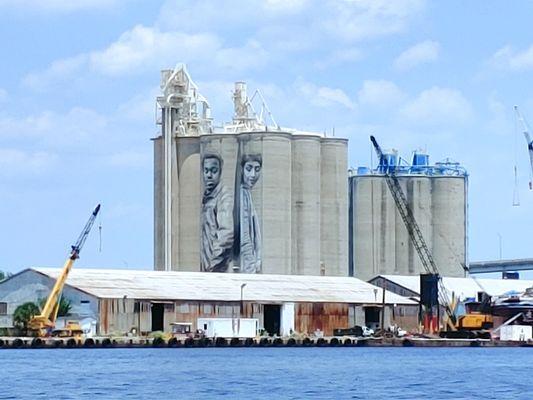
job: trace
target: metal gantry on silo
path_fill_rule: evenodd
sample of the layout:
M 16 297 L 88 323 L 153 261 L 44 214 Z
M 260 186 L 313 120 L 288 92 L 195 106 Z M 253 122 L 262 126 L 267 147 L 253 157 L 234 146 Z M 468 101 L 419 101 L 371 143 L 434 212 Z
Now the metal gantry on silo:
M 326 275 L 346 276 L 348 271 L 347 139 L 327 137 L 323 134 L 279 128 L 258 90 L 250 97 L 244 82 L 236 82 L 233 95 L 234 111 L 233 122 L 214 128 L 209 115 L 209 104 L 200 94 L 183 66 L 173 71 L 162 71 L 162 96 L 158 97 L 161 119 L 161 135 L 154 139 L 154 175 L 155 233 L 154 268 L 160 270 L 204 271 L 209 272 Z M 259 109 L 254 109 L 254 101 L 262 101 Z
M 407 198 L 409 205 L 435 260 L 436 265 L 443 276 L 464 276 L 463 266 L 466 265 L 467 211 L 467 172 L 457 163 L 447 161 L 430 165 L 428 155 L 422 152 L 414 152 L 411 162 L 400 161 L 396 151 L 390 151 L 383 154 L 388 160 L 374 169 L 360 168 L 356 171 L 352 171 L 349 180 L 350 245 L 349 256 L 349 274 L 367 281 L 380 274 L 417 275 L 424 271 L 421 263 L 387 185 L 385 178 L 386 168 L 393 169 Z

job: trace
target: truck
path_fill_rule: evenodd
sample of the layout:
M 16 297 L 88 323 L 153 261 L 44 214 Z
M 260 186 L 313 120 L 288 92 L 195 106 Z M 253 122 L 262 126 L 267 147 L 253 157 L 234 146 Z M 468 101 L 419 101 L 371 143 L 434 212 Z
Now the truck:
M 533 327 L 529 325 L 509 325 L 500 327 L 500 341 L 527 341 L 533 339 Z
M 258 334 L 258 330 L 259 324 L 258 319 L 254 318 L 198 318 L 197 323 L 197 328 L 202 330 L 206 338 L 215 338 L 219 337 L 226 338 L 255 338 Z

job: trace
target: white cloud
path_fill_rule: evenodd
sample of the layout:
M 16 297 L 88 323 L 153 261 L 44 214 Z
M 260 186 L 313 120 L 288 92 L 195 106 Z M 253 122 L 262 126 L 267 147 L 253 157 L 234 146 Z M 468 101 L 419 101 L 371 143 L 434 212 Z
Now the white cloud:
M 186 59 L 193 60 L 205 57 L 205 54 L 211 54 L 220 48 L 220 43 L 215 36 L 208 34 L 186 34 L 179 32 L 162 32 L 154 28 L 138 25 L 122 34 L 119 39 L 103 50 L 90 53 L 89 58 L 90 67 L 97 72 L 109 75 L 116 75 L 124 73 L 136 72 L 140 69 L 149 69 L 157 65 L 174 64 L 176 59 Z
M 146 27 L 142 25 L 138 25 L 122 34 L 118 39 L 103 50 L 84 53 L 68 58 L 55 61 L 44 71 L 28 74 L 23 81 L 26 86 L 36 89 L 45 88 L 57 82 L 63 82 L 80 73 L 91 72 L 107 76 L 115 77 L 123 74 L 130 75 L 145 71 L 156 70 L 169 65 L 173 66 L 177 60 L 187 63 L 197 62 L 202 65 L 208 63 L 210 68 L 220 68 L 232 70 L 244 70 L 261 66 L 266 62 L 268 55 L 257 41 L 250 40 L 241 47 L 223 47 L 219 39 L 211 34 L 190 34 L 179 32 L 162 32 L 156 28 Z
M 511 114 L 512 110 L 510 109 L 503 103 L 498 99 L 495 93 L 492 93 L 489 97 L 487 101 L 487 105 L 489 113 L 488 118 L 486 122 L 487 130 L 497 135 L 505 136 L 510 137 L 513 135 L 513 125 L 509 118 Z
M 365 80 L 362 87 L 358 93 L 358 103 L 362 105 L 369 105 L 375 107 L 387 107 L 398 103 L 404 99 L 405 95 L 397 85 L 393 82 L 385 80 Z
M 249 40 L 243 47 L 221 48 L 215 52 L 214 65 L 219 67 L 242 71 L 262 66 L 267 62 L 268 56 L 267 52 L 262 47 L 260 43 L 254 40 Z
M 498 50 L 492 57 L 490 62 L 495 68 L 516 71 L 520 71 L 533 70 L 533 44 L 530 47 L 522 51 L 516 51 L 510 46 L 506 46 Z
M 312 83 L 301 80 L 298 80 L 295 85 L 297 90 L 314 106 L 323 107 L 329 107 L 337 105 L 341 105 L 349 109 L 354 109 L 355 107 L 352 101 L 349 97 L 343 90 L 322 86 L 318 86 Z
M 362 0 L 344 1 L 328 0 L 318 8 L 315 2 L 304 0 L 282 1 L 278 0 L 239 2 L 224 0 L 215 2 L 202 0 L 190 1 L 185 0 L 177 1 L 165 1 L 161 8 L 159 17 L 154 26 L 137 25 L 121 34 L 118 39 L 102 49 L 78 54 L 52 62 L 48 68 L 28 74 L 23 80 L 25 86 L 36 89 L 45 89 L 56 83 L 62 84 L 75 78 L 82 79 L 85 73 L 93 73 L 114 77 L 156 70 L 173 65 L 178 61 L 202 68 L 245 71 L 261 67 L 267 63 L 284 62 L 286 57 L 293 58 L 295 50 L 302 52 L 316 47 L 325 41 L 342 39 L 350 41 L 397 33 L 406 29 L 408 22 L 424 8 L 425 0 Z M 322 68 L 335 64 L 357 61 L 361 56 L 359 50 L 349 47 L 333 53 L 327 62 L 322 61 Z M 71 7 L 95 7 L 103 3 L 96 0 L 90 1 L 70 2 L 58 1 L 47 3 L 49 7 L 67 7 L 71 3 L 77 5 Z M 222 42 L 221 37 L 233 38 L 226 43 Z M 222 11 L 225 18 L 219 18 Z
M 427 124 L 452 124 L 465 122 L 471 118 L 473 113 L 471 105 L 458 89 L 442 88 L 436 86 L 422 92 L 414 99 L 409 102 L 399 110 L 399 117 L 411 123 L 426 125 Z
M 417 44 L 409 48 L 400 54 L 394 61 L 393 66 L 399 70 L 409 70 L 419 65 L 433 62 L 437 60 L 440 52 L 440 46 L 438 42 L 428 40 Z
M 308 4 L 308 0 L 266 0 L 264 3 L 265 8 L 278 12 L 287 12 L 292 13 L 300 11 Z
M 195 32 L 201 27 L 214 31 L 225 31 L 234 30 L 241 33 L 244 27 L 262 28 L 264 24 L 276 23 L 285 17 L 296 17 L 304 15 L 316 8 L 312 1 L 306 0 L 249 0 L 245 1 L 225 0 L 167 0 L 161 7 L 156 25 L 162 29 Z M 223 18 L 220 17 L 223 12 Z
M 403 32 L 407 27 L 410 21 L 424 10 L 426 0 L 325 0 L 321 2 L 298 0 L 250 0 L 243 2 L 237 2 L 233 0 L 220 0 L 216 2 L 204 0 L 185 1 L 169 0 L 161 8 L 157 26 L 172 30 L 197 31 L 199 27 L 205 27 L 214 32 L 224 32 L 233 31 L 240 36 L 243 31 L 254 30 L 273 29 L 277 32 L 283 30 L 284 34 L 275 36 L 290 41 L 293 33 L 304 27 L 307 34 L 305 38 L 314 45 L 317 38 L 321 40 L 341 39 L 349 41 L 355 41 Z M 224 18 L 219 18 L 223 9 Z M 267 48 L 268 42 L 262 43 Z
M 363 57 L 362 51 L 357 48 L 348 48 L 335 51 L 315 63 L 318 68 L 322 69 L 337 65 L 353 63 L 360 61 Z
M 53 147 L 69 147 L 92 143 L 105 135 L 107 124 L 107 119 L 98 113 L 90 109 L 75 107 L 64 114 L 48 111 L 44 111 L 38 114 L 30 115 L 19 119 L 8 116 L 0 117 L 0 138 L 14 140 L 18 139 L 26 140 L 29 138 L 42 144 Z
M 30 73 L 24 77 L 22 81 L 23 85 L 36 90 L 42 90 L 55 83 L 64 79 L 68 79 L 85 65 L 87 64 L 88 58 L 87 54 L 80 54 L 80 55 L 55 61 L 45 70 L 41 72 Z
M 41 151 L 33 152 L 28 152 L 16 149 L 8 148 L 0 148 L 0 176 L 10 177 L 12 176 L 27 175 L 40 174 L 47 170 L 55 164 L 57 160 L 57 156 L 56 155 Z
M 136 95 L 127 101 L 118 106 L 118 110 L 117 111 L 119 116 L 134 121 L 155 121 L 155 102 L 156 98 L 160 93 L 160 87 L 154 87 Z
M 0 0 L 0 8 L 6 8 L 20 10 L 25 12 L 32 11 L 54 12 L 65 13 L 93 9 L 103 9 L 115 7 L 119 3 L 126 2 L 123 0 Z
M 386 0 L 354 0 L 352 1 L 330 1 L 324 4 L 321 10 L 325 10 L 324 15 L 320 14 L 319 18 L 323 19 L 323 26 L 326 31 L 346 40 L 359 40 L 393 34 L 404 31 L 407 27 L 409 21 L 423 10 L 425 5 L 425 0 L 398 0 L 394 1 Z M 332 10 L 331 14 L 326 10 Z

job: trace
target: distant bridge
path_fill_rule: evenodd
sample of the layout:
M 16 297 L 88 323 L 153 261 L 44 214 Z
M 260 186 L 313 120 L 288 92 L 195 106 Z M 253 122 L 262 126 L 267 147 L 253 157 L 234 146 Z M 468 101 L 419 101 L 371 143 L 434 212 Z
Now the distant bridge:
M 523 259 L 501 260 L 492 261 L 472 262 L 469 265 L 469 269 L 470 273 L 475 274 L 485 273 L 502 272 L 509 272 L 529 270 L 533 270 L 533 258 L 529 258 L 527 259 Z

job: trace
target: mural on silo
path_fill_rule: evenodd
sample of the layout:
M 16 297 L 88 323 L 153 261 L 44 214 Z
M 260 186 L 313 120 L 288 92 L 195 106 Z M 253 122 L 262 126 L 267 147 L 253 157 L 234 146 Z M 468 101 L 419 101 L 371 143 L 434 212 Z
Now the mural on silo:
M 224 184 L 221 179 L 224 162 L 220 155 L 213 153 L 207 153 L 203 155 L 201 163 L 202 167 L 203 191 L 201 214 L 201 239 L 200 248 L 201 270 L 208 272 L 226 272 L 232 260 L 233 248 L 233 197 L 231 192 Z
M 201 211 L 201 234 L 200 247 L 201 271 L 210 272 L 259 273 L 262 265 L 261 250 L 262 244 L 260 219 L 255 208 L 252 194 L 252 190 L 260 179 L 263 161 L 261 154 L 242 154 L 240 149 L 237 154 L 229 154 L 230 160 L 227 164 L 219 152 L 213 151 L 214 143 L 207 144 L 201 160 L 203 187 L 203 191 Z M 231 164 L 235 167 L 233 171 Z
M 241 159 L 241 180 L 239 194 L 239 226 L 240 230 L 239 239 L 239 262 L 240 272 L 247 273 L 257 273 L 261 271 L 261 231 L 258 217 L 253 202 L 251 190 L 260 178 L 262 166 L 262 156 L 259 154 L 244 155 Z

